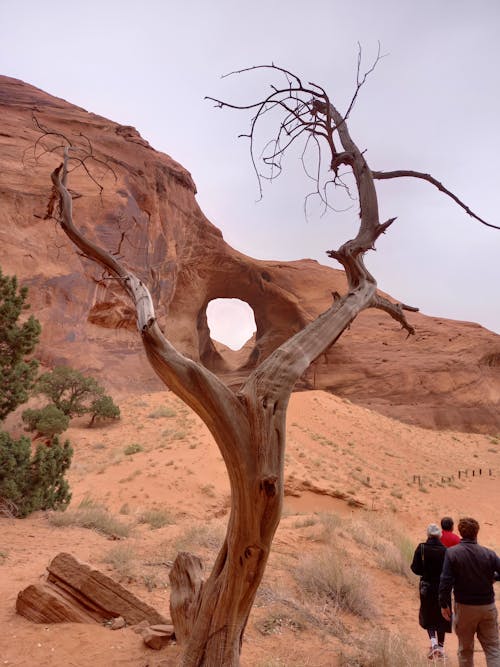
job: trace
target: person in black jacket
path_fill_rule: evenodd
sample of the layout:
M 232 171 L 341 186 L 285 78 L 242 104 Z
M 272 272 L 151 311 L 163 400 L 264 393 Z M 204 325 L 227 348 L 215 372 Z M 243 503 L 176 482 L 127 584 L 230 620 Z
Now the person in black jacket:
M 494 599 L 493 583 L 500 569 L 500 559 L 495 552 L 477 544 L 479 524 L 475 519 L 468 517 L 459 521 L 458 530 L 462 538 L 460 543 L 447 550 L 440 582 L 439 593 L 440 604 L 443 617 L 448 620 L 451 616 L 451 593 L 453 588 L 454 596 L 454 624 L 459 643 L 458 656 L 460 667 L 473 667 L 474 638 L 476 634 L 485 654 L 487 667 L 500 667 L 500 645 L 498 625 L 498 615 Z
M 440 577 L 447 548 L 440 542 L 441 530 L 436 524 L 430 524 L 427 529 L 427 541 L 418 545 L 415 551 L 411 566 L 411 570 L 416 574 L 422 576 L 419 585 L 420 598 L 419 625 L 427 631 L 431 642 L 430 650 L 428 655 L 429 659 L 437 659 L 444 658 L 444 647 L 445 633 L 451 633 L 451 621 L 442 617 L 438 598 Z

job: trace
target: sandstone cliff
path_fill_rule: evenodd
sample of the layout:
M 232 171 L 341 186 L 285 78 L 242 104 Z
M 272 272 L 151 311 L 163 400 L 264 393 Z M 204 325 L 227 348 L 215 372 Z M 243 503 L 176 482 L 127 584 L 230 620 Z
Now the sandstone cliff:
M 91 173 L 105 188 L 101 191 L 81 168 L 71 175 L 75 222 L 93 239 L 123 257 L 130 267 L 148 284 L 155 300 L 160 324 L 178 350 L 203 363 L 234 385 L 274 348 L 329 306 L 334 291 L 344 291 L 344 274 L 311 260 L 277 262 L 256 260 L 234 250 L 224 240 L 220 231 L 206 219 L 196 202 L 196 189 L 190 174 L 170 157 L 154 150 L 134 128 L 122 126 L 63 101 L 15 79 L 0 76 L 0 201 L 0 265 L 5 273 L 15 274 L 30 287 L 32 310 L 44 325 L 38 356 L 46 365 L 69 364 L 99 376 L 107 385 L 123 392 L 160 387 L 143 354 L 130 306 L 101 271 L 77 253 L 52 219 L 44 219 L 51 191 L 50 173 L 61 159 L 50 150 L 62 142 L 55 133 L 41 140 L 40 127 L 62 134 L 77 146 L 92 147 L 93 158 L 85 162 Z M 362 314 L 336 344 L 310 368 L 300 388 L 326 388 L 357 403 L 406 421 L 429 427 L 500 432 L 500 337 L 475 324 L 432 318 L 413 312 L 408 317 L 418 333 L 409 339 L 385 314 L 373 311 Z M 238 369 L 211 340 L 206 318 L 206 306 L 214 298 L 238 298 L 248 303 L 253 310 L 258 332 L 239 355 Z

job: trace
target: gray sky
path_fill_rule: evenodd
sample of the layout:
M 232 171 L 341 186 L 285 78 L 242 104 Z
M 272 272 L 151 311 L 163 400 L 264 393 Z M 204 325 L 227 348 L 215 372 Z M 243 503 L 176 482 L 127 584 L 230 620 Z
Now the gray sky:
M 298 153 L 287 160 L 288 171 L 265 189 L 262 202 L 248 156 L 248 142 L 235 137 L 248 129 L 248 117 L 241 112 L 220 111 L 203 98 L 208 95 L 243 103 L 253 102 L 270 91 L 264 77 L 252 74 L 220 80 L 223 73 L 253 65 L 273 62 L 325 87 L 339 111 L 345 110 L 354 89 L 358 41 L 368 66 L 376 53 L 378 40 L 386 54 L 361 92 L 350 122 L 351 133 L 374 170 L 413 169 L 432 173 L 482 217 L 498 225 L 500 130 L 500 2 L 496 0 L 308 0 L 254 0 L 247 2 L 220 0 L 65 0 L 0 0 L 0 69 L 3 74 L 16 77 L 114 121 L 135 126 L 156 149 L 166 152 L 190 170 L 197 185 L 200 207 L 233 247 L 256 258 L 289 260 L 309 257 L 339 269 L 324 253 L 356 233 L 357 205 L 342 214 L 317 215 L 312 209 L 306 221 L 302 202 L 310 187 L 300 169 Z M 500 232 L 483 227 L 427 183 L 407 179 L 378 183 L 381 218 L 399 217 L 366 260 L 381 289 L 431 315 L 478 322 L 500 334 L 500 308 L 498 304 Z M 332 203 L 341 207 L 346 200 L 334 198 Z

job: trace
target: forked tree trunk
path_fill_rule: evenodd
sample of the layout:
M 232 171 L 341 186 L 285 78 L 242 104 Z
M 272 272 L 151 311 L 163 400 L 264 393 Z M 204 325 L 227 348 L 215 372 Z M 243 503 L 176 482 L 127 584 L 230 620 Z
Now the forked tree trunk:
M 379 223 L 377 199 L 372 176 L 363 156 L 350 138 L 345 122 L 335 108 L 318 105 L 317 111 L 333 117 L 345 152 L 335 156 L 332 169 L 342 163 L 350 166 L 355 176 L 361 205 L 358 236 L 330 254 L 341 262 L 345 268 L 349 287 L 348 293 L 335 301 L 328 310 L 272 353 L 248 378 L 243 387 L 235 394 L 207 369 L 180 354 L 163 335 L 156 321 L 152 300 L 148 289 L 112 255 L 84 237 L 72 221 L 72 200 L 66 185 L 69 154 L 65 151 L 64 162 L 51 176 L 61 207 L 60 223 L 63 230 L 85 255 L 102 266 L 116 278 L 135 304 L 138 328 L 151 366 L 166 385 L 194 410 L 208 426 L 224 458 L 231 487 L 231 508 L 225 540 L 207 582 L 202 582 L 200 565 L 194 558 L 184 554 L 178 560 L 172 573 L 172 615 L 180 643 L 185 646 L 182 667 L 238 667 L 244 632 L 253 603 L 266 566 L 273 538 L 280 519 L 283 497 L 286 409 L 295 383 L 314 360 L 336 341 L 362 309 L 380 306 L 411 331 L 399 307 L 376 294 L 376 283 L 363 264 L 363 255 L 392 222 Z
M 71 196 L 65 186 L 67 155 L 64 163 L 51 176 L 61 199 L 61 227 L 86 256 L 98 262 L 114 275 L 135 303 L 138 326 L 149 361 L 160 378 L 205 421 L 222 453 L 228 472 L 231 489 L 231 508 L 225 540 L 209 578 L 203 584 L 199 579 L 200 573 L 188 557 L 179 562 L 172 582 L 173 620 L 184 648 L 182 667 L 238 667 L 243 635 L 258 587 L 262 579 L 282 510 L 286 411 L 290 395 L 295 383 L 314 359 L 336 340 L 361 310 L 372 304 L 376 289 L 374 280 L 365 280 L 363 271 L 357 271 L 355 283 L 347 295 L 333 303 L 330 309 L 276 350 L 251 375 L 236 395 L 207 369 L 180 354 L 164 337 L 157 324 L 150 294 L 146 287 L 111 255 L 84 237 L 73 224 Z

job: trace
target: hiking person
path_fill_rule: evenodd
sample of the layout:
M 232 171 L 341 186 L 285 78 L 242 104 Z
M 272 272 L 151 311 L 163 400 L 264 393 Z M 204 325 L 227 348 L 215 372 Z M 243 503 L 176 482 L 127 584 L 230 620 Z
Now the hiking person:
M 476 634 L 485 654 L 487 667 L 500 667 L 500 646 L 498 624 L 498 615 L 494 599 L 493 583 L 500 568 L 500 559 L 495 552 L 477 543 L 479 524 L 474 518 L 469 517 L 460 519 L 458 529 L 462 538 L 459 544 L 446 550 L 446 554 L 442 571 L 439 590 L 439 599 L 443 617 L 448 620 L 451 618 L 451 593 L 453 588 L 454 596 L 454 626 L 458 639 L 458 659 L 460 667 L 473 667 L 474 638 Z
M 442 518 L 440 523 L 441 523 L 442 532 L 441 541 L 446 547 L 450 547 L 455 545 L 460 542 L 460 538 L 457 534 L 453 532 L 454 523 L 452 518 L 447 516 Z
M 428 659 L 440 659 L 445 657 L 444 649 L 445 633 L 451 633 L 451 620 L 442 616 L 438 598 L 440 577 L 446 552 L 446 548 L 440 540 L 442 532 L 439 526 L 431 523 L 427 528 L 427 542 L 420 543 L 417 547 L 410 567 L 413 572 L 421 577 L 419 584 L 420 605 L 419 612 L 419 625 L 427 631 L 431 644 L 428 654 Z

